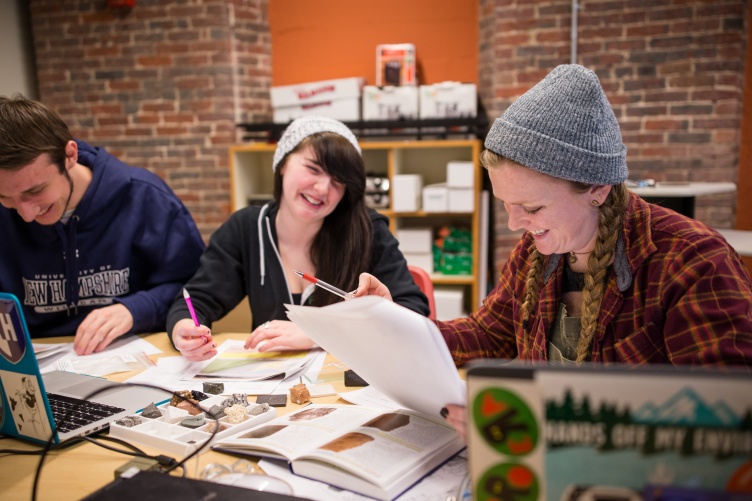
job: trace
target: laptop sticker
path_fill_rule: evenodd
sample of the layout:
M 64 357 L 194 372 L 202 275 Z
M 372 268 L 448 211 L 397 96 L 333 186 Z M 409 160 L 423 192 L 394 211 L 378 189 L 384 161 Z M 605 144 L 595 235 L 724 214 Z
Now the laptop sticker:
M 0 377 L 10 407 L 5 410 L 12 415 L 18 434 L 44 441 L 48 440 L 51 434 L 51 430 L 42 398 L 41 391 L 36 378 L 32 376 L 0 370 Z
M 18 320 L 20 312 L 14 312 L 15 304 L 8 302 L 0 302 L 0 355 L 11 363 L 16 365 L 23 357 L 26 350 L 26 344 L 21 325 Z

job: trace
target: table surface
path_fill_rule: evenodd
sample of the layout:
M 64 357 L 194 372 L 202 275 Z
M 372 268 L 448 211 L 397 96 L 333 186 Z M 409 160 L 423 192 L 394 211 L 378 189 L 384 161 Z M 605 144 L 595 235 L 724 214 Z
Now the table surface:
M 630 190 L 642 197 L 688 197 L 726 193 L 732 193 L 736 191 L 736 184 L 732 182 L 657 182 L 655 186 L 637 187 L 630 188 Z
M 114 471 L 133 457 L 108 450 L 87 442 L 47 454 L 40 477 L 37 493 L 37 500 L 73 500 L 82 498 L 114 480 Z M 0 499 L 31 499 L 35 472 L 39 461 L 38 455 L 5 454 L 0 456 Z M 205 465 L 212 463 L 232 464 L 238 458 L 214 451 L 208 451 L 189 460 L 186 464 L 187 476 L 196 478 Z M 163 352 L 155 357 L 174 356 L 178 354 L 170 344 L 165 333 L 141 335 Z M 10 438 L 3 438 L 1 449 L 40 450 L 40 446 Z M 314 403 L 329 404 L 333 403 L 348 404 L 345 400 L 335 396 L 312 398 Z M 214 336 L 220 343 L 227 339 L 245 339 L 248 334 L 218 334 Z M 303 407 L 288 401 L 288 406 L 277 408 L 278 415 L 283 415 Z M 344 375 L 330 382 L 337 392 L 351 390 L 344 386 Z M 134 376 L 135 372 L 114 374 L 110 379 L 117 381 L 122 381 Z M 72 338 L 50 338 L 33 341 L 54 343 L 71 342 Z M 164 453 L 157 449 L 139 445 L 144 452 L 155 455 Z

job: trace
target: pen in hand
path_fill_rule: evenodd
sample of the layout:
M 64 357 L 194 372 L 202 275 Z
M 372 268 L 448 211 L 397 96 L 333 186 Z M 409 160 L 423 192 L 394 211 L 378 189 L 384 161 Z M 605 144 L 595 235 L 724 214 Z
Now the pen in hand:
M 190 313 L 190 314 L 195 326 L 197 327 L 200 325 L 198 320 L 188 291 L 184 287 L 183 291 L 183 295 Z
M 297 275 L 321 288 L 341 297 L 345 299 L 345 300 L 355 298 L 354 294 L 350 292 L 346 292 L 312 276 L 306 273 L 295 270 L 293 270 Z

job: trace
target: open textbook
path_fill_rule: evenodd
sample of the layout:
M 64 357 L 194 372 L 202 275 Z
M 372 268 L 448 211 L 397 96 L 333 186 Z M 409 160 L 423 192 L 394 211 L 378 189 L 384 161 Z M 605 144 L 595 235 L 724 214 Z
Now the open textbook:
M 459 375 L 444 340 L 435 324 L 427 318 L 381 297 L 366 296 L 322 307 L 287 305 L 288 317 L 322 348 L 335 356 L 375 388 L 402 406 L 433 416 L 438 416 L 441 408 L 450 403 L 465 405 L 466 401 L 466 387 Z
M 408 410 L 395 410 L 387 411 L 352 405 L 310 405 L 300 410 L 274 419 L 269 422 L 218 441 L 213 449 L 230 453 L 284 459 L 290 462 L 291 471 L 298 475 L 322 481 L 338 487 L 382 500 L 392 500 L 464 448 L 464 443 L 458 434 L 440 417 L 433 418 Z

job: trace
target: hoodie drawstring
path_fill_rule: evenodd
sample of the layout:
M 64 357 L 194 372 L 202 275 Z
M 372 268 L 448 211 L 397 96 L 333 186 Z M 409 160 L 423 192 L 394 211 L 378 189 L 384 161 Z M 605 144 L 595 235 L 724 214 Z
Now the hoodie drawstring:
M 265 272 L 265 257 L 263 237 L 262 221 L 265 221 L 268 238 L 278 260 L 280 267 L 283 268 L 283 265 L 281 257 L 274 241 L 269 219 L 266 215 L 269 205 L 268 203 L 261 208 L 257 225 L 258 229 L 259 250 L 260 256 L 260 267 L 261 285 L 264 286 Z M 283 269 L 283 274 L 287 288 L 290 304 L 294 304 L 290 286 L 287 280 L 287 276 Z
M 261 209 L 257 223 L 258 235 L 258 240 L 260 259 L 260 276 L 261 286 L 263 286 L 265 281 L 265 255 L 263 241 L 263 235 L 262 222 L 265 218 L 266 213 L 270 205 L 267 202 Z
M 66 287 L 67 314 L 69 317 L 73 308 L 74 314 L 78 315 L 78 301 L 79 297 L 78 276 L 78 251 L 76 243 L 78 216 L 74 214 L 63 228 L 67 228 L 67 232 L 62 229 L 57 230 L 64 244 L 64 252 Z

